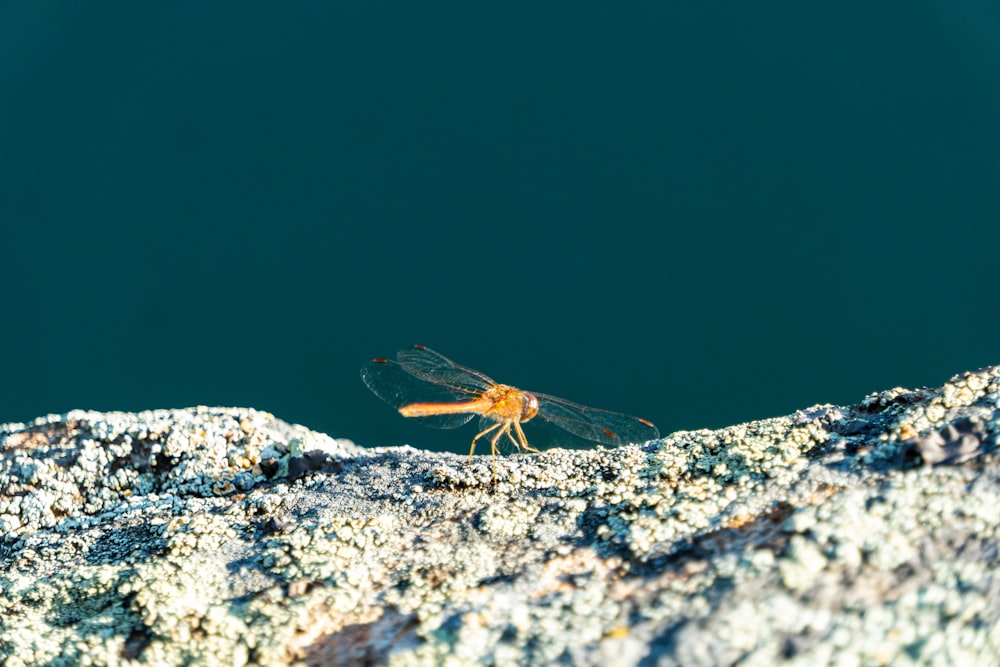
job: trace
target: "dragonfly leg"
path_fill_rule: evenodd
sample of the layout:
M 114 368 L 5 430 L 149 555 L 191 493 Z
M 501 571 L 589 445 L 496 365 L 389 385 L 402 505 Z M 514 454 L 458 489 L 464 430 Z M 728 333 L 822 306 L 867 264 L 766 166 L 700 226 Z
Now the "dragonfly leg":
M 493 462 L 493 479 L 494 487 L 496 486 L 497 474 L 496 452 L 498 439 L 505 433 L 510 438 L 510 422 L 497 423 L 497 427 L 503 426 L 503 428 L 497 431 L 491 439 L 491 451 Z
M 470 462 L 472 457 L 476 443 L 479 439 L 504 425 L 502 422 L 497 422 L 497 423 L 484 430 L 480 432 L 473 438 L 469 454 Z M 494 440 L 495 443 L 495 437 Z
M 519 442 L 514 443 L 527 452 L 541 453 L 538 450 L 530 446 L 519 422 L 516 421 L 513 423 L 518 437 Z

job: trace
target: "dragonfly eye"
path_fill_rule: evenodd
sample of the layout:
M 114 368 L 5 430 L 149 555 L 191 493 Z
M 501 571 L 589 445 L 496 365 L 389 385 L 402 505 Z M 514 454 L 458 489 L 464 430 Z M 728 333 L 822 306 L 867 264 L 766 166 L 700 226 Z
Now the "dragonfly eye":
M 522 421 L 526 421 L 536 416 L 539 410 L 538 398 L 533 394 L 527 393 L 525 395 L 525 400 L 523 410 Z

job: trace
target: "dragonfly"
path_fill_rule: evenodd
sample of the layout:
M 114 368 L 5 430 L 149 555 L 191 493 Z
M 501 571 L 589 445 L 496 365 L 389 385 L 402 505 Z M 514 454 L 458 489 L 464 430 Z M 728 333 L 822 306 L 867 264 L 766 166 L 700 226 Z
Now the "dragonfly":
M 568 433 L 570 438 L 611 446 L 644 442 L 659 437 L 659 432 L 651 421 L 615 412 L 588 407 L 560 398 L 499 383 L 482 373 L 461 365 L 420 344 L 398 351 L 396 359 L 374 358 L 361 368 L 361 379 L 375 395 L 396 409 L 404 417 L 418 419 L 428 426 L 445 429 L 457 428 L 480 416 L 479 431 L 473 439 L 469 452 L 470 462 L 478 441 L 489 436 L 495 486 L 497 474 L 496 456 L 501 439 L 506 436 L 518 451 L 539 453 L 529 442 L 521 425 L 531 422 Z

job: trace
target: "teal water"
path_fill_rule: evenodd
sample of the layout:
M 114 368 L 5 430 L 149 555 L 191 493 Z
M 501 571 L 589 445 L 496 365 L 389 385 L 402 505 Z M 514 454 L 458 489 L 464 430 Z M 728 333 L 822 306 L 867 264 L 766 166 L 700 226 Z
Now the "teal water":
M 77 408 L 128 410 L 201 404 L 248 405 L 366 445 L 399 443 L 465 451 L 474 431 L 440 432 L 405 422 L 366 389 L 357 375 L 363 361 L 420 342 L 504 382 L 646 417 L 666 433 L 782 414 L 819 402 L 851 403 L 878 389 L 939 383 L 955 372 L 1000 362 L 996 261 L 1000 184 L 1000 8 L 993 2 L 916 2 L 684 6 L 575 3 L 572 7 L 440 5 L 433 6 L 245 3 L 91 6 L 16 1 L 0 4 L 0 299 L 0 422 Z

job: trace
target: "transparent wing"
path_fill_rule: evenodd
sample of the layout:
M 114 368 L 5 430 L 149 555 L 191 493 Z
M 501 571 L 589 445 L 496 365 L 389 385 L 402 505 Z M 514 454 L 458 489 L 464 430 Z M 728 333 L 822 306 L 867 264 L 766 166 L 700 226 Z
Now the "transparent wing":
M 497 384 L 489 377 L 477 371 L 460 365 L 438 353 L 423 346 L 415 345 L 410 348 L 400 350 L 397 354 L 397 361 L 400 367 L 408 373 L 432 383 L 448 385 L 462 390 L 480 393 Z
M 523 429 L 530 445 L 534 448 L 542 450 L 552 447 L 567 449 L 592 449 L 595 445 L 593 438 L 586 438 L 575 434 L 559 425 L 547 420 L 543 417 L 536 417 L 522 424 Z
M 653 424 L 639 418 L 615 412 L 584 406 L 553 396 L 533 392 L 539 401 L 539 413 L 526 427 L 539 418 L 585 440 L 611 446 L 617 446 L 629 443 L 641 443 L 659 437 L 659 432 Z
M 449 384 L 436 383 L 412 374 L 403 366 L 395 361 L 379 359 L 370 361 L 361 368 L 361 377 L 366 386 L 378 397 L 396 409 L 405 405 L 422 402 L 443 402 L 466 401 L 478 397 L 479 393 Z M 467 423 L 476 415 L 471 413 L 459 414 L 433 415 L 413 418 L 430 427 L 446 429 L 456 428 Z

